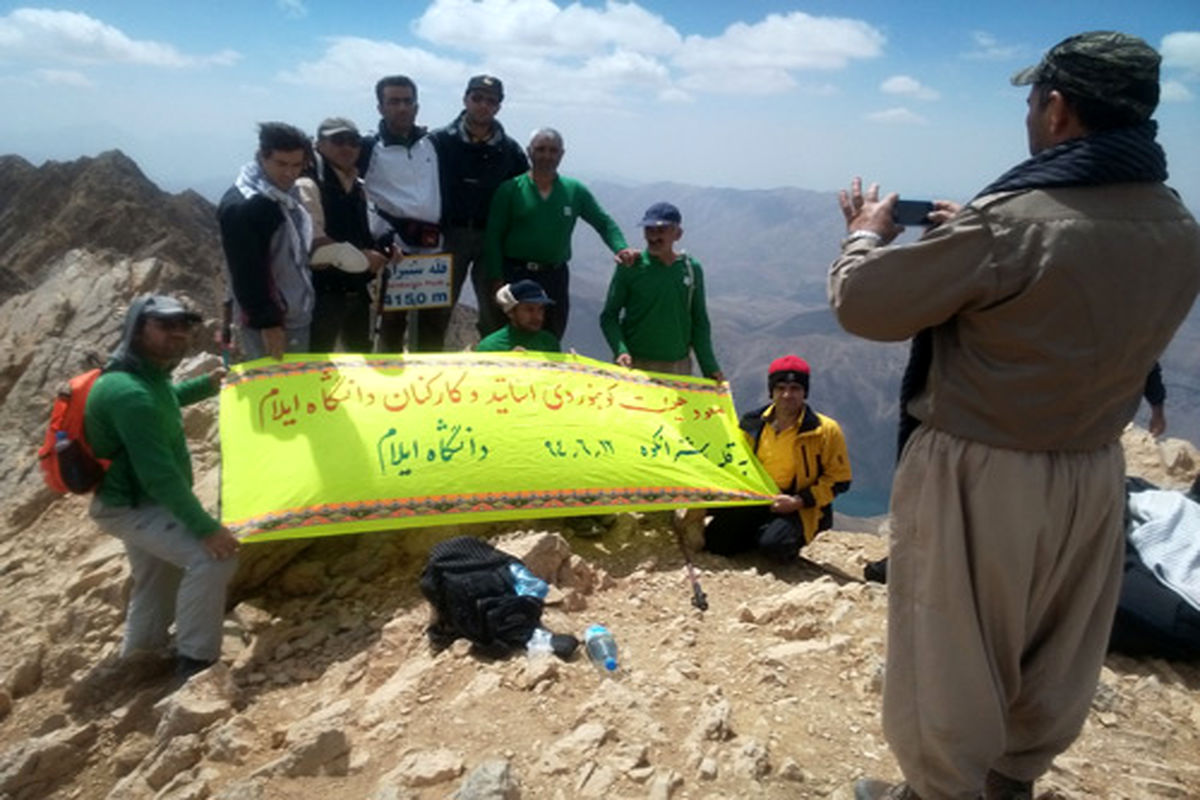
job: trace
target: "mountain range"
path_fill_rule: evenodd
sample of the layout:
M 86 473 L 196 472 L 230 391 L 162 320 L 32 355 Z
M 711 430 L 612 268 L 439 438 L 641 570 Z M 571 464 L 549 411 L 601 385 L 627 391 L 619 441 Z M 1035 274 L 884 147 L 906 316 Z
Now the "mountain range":
M 677 205 L 683 213 L 683 247 L 703 266 L 715 350 L 741 412 L 766 402 L 765 370 L 773 358 L 793 352 L 808 360 L 813 370 L 810 404 L 838 420 L 845 432 L 855 475 L 851 492 L 838 499 L 839 512 L 862 516 L 885 513 L 895 449 L 898 385 L 908 345 L 867 342 L 844 333 L 829 312 L 825 277 L 844 230 L 834 194 L 791 188 L 744 190 L 666 183 L 631 185 L 597 181 L 588 186 L 636 247 L 642 244 L 638 223 L 647 206 L 664 199 Z M 134 262 L 159 263 L 153 282 L 186 294 L 215 319 L 224 290 L 224 274 L 213 205 L 194 190 L 171 195 L 158 189 L 122 152 L 110 151 L 95 157 L 35 166 L 16 155 L 0 156 L 0 302 L 62 280 L 70 261 L 62 255 L 77 249 L 109 253 Z M 574 237 L 571 276 L 572 314 L 563 344 L 596 359 L 612 358 L 597 323 L 613 268 L 612 258 L 587 224 L 579 224 Z M 1193 367 L 1200 359 L 1200 315 L 1194 310 L 1163 357 L 1171 435 L 1200 442 L 1200 384 Z M 78 310 L 57 310 L 50 330 L 31 330 L 14 321 L 0 329 L 0 399 L 5 399 L 32 357 L 19 343 L 69 335 L 73 323 L 108 315 L 94 285 L 85 285 Z M 109 344 L 97 336 L 97 322 L 81 332 L 84 341 L 63 342 L 71 353 L 91 347 L 94 361 Z M 69 296 L 71 292 L 61 287 L 46 295 Z M 115 339 L 117 319 L 105 321 Z M 452 337 L 457 344 L 467 340 L 461 332 Z M 50 304 L 46 296 L 33 305 Z

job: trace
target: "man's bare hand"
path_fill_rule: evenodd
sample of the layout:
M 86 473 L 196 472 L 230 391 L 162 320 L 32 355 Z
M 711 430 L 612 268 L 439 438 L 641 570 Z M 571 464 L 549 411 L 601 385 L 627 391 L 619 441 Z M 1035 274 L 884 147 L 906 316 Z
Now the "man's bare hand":
M 628 368 L 632 368 L 632 356 L 626 352 L 618 355 L 615 359 L 615 363 L 621 366 Z
M 261 334 L 265 348 L 270 356 L 276 359 L 280 359 L 286 351 L 286 332 L 284 328 L 280 326 L 261 329 Z
M 389 263 L 389 256 L 376 250 L 370 249 L 366 249 L 362 251 L 367 260 L 370 272 L 376 275 L 385 266 Z
M 224 377 L 227 375 L 228 371 L 223 365 L 215 368 L 208 373 L 208 377 L 214 390 L 220 390 Z
M 213 534 L 202 540 L 205 548 L 214 559 L 223 560 L 230 558 L 236 555 L 241 544 L 227 527 L 223 526 Z
M 1162 436 L 1166 431 L 1167 427 L 1167 423 L 1164 406 L 1160 404 L 1151 406 L 1151 414 L 1148 426 L 1149 433 L 1156 438 Z
M 848 231 L 852 232 L 865 230 L 873 232 L 879 236 L 882 244 L 887 244 L 896 238 L 904 229 L 892 220 L 893 209 L 898 198 L 898 193 L 892 193 L 879 201 L 879 184 L 871 184 L 865 194 L 862 189 L 862 179 L 856 176 L 852 181 L 850 192 L 843 190 L 839 192 L 839 204 L 846 222 Z
M 931 224 L 931 228 L 949 221 L 953 217 L 961 210 L 961 205 L 952 201 L 942 200 L 933 200 L 934 210 L 929 213 L 927 217 Z
M 771 506 L 771 512 L 778 514 L 786 514 L 798 512 L 804 506 L 799 497 L 786 494 L 779 494 L 775 498 Z
M 614 257 L 615 261 L 623 266 L 630 266 L 636 262 L 639 255 L 639 251 L 633 248 L 627 247 L 617 252 Z

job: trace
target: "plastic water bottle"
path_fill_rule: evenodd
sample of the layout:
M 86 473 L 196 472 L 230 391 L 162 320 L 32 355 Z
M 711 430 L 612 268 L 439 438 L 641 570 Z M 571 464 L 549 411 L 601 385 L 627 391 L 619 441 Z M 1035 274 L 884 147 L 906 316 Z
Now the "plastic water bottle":
M 585 629 L 584 637 L 585 647 L 590 661 L 599 669 L 606 674 L 611 675 L 616 673 L 618 667 L 617 646 L 615 639 L 609 630 L 604 625 L 594 624 Z
M 518 595 L 534 597 L 540 599 L 544 599 L 548 593 L 549 587 L 547 583 L 532 573 L 522 562 L 513 562 L 508 566 L 514 581 L 514 590 Z
M 526 647 L 527 651 L 527 655 L 531 658 L 536 658 L 550 655 L 554 653 L 552 638 L 553 634 L 545 628 L 537 627 L 533 631 Z

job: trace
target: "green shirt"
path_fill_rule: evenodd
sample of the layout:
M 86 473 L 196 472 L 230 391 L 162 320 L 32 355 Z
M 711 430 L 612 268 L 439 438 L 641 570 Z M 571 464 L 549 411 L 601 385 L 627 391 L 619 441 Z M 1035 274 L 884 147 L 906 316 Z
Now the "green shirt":
M 571 254 L 571 238 L 577 218 L 582 218 L 594 228 L 611 251 L 615 253 L 628 246 L 619 227 L 601 207 L 587 188 L 577 180 L 563 176 L 557 176 L 548 196 L 543 199 L 529 172 L 503 182 L 494 193 L 489 212 L 485 237 L 484 260 L 489 277 L 500 280 L 503 276 L 503 262 L 505 258 L 549 264 L 561 264 L 569 261 Z
M 694 351 L 703 375 L 711 376 L 720 370 L 711 343 L 711 330 L 706 308 L 703 274 L 700 264 L 686 255 L 680 255 L 668 266 L 644 250 L 632 266 L 616 266 L 611 280 L 605 305 L 600 317 L 601 328 L 615 356 L 627 353 L 636 358 L 661 361 L 676 361 L 687 357 L 690 349 Z
M 504 327 L 492 333 L 480 341 L 476 348 L 476 352 L 499 352 L 510 351 L 519 346 L 529 351 L 552 352 L 561 352 L 561 346 L 556 337 L 548 331 L 544 330 L 529 332 L 517 328 L 510 323 Z
M 207 513 L 192 491 L 193 474 L 180 408 L 214 395 L 216 391 L 208 376 L 201 376 L 176 384 L 171 384 L 168 373 L 146 364 L 139 372 L 112 371 L 101 374 L 89 393 L 85 410 L 85 434 L 95 456 L 113 460 L 96 493 L 106 506 L 137 506 L 152 503 L 161 505 L 178 518 L 191 533 L 199 538 L 207 537 L 220 527 L 220 522 Z

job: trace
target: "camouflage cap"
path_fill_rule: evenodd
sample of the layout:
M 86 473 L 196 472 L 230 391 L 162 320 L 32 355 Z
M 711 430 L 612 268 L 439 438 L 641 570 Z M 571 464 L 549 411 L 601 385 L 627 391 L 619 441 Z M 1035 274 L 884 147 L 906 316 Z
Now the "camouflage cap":
M 1127 109 L 1143 119 L 1149 118 L 1158 104 L 1160 55 L 1142 39 L 1114 31 L 1094 31 L 1071 36 L 1052 47 L 1037 65 L 1026 68 L 1011 77 L 1012 85 L 1047 85 L 1078 96 L 1091 98 L 1107 104 Z

